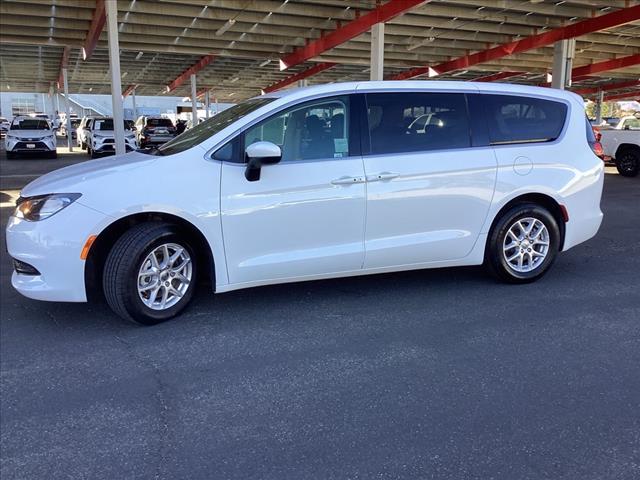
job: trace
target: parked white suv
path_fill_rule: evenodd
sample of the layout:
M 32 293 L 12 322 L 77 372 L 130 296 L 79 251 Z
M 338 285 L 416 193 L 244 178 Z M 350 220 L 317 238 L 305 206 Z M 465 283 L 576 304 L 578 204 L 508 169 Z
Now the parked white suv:
M 86 133 L 85 139 L 87 146 L 87 150 L 92 159 L 101 154 L 113 154 L 115 151 L 115 135 L 113 118 L 95 118 L 90 124 Z M 135 131 L 128 130 L 125 121 L 125 147 L 127 152 L 133 151 L 137 148 Z
M 29 116 L 17 116 L 13 120 L 6 134 L 5 146 L 8 159 L 16 158 L 21 155 L 37 153 L 44 154 L 50 158 L 57 158 L 56 141 L 55 133 L 51 125 L 48 120 Z
M 7 228 L 7 249 L 16 262 L 12 285 L 27 297 L 44 300 L 84 302 L 101 288 L 114 311 L 125 318 L 150 325 L 175 316 L 189 303 L 198 281 L 210 279 L 216 293 L 261 285 L 414 269 L 485 264 L 494 275 L 507 282 L 520 283 L 536 280 L 550 268 L 557 254 L 595 236 L 602 220 L 600 202 L 604 176 L 603 162 L 593 153 L 582 99 L 573 93 L 545 88 L 482 83 L 406 81 L 333 84 L 278 92 L 250 99 L 222 112 L 148 154 L 141 152 L 76 165 L 44 176 L 26 186 Z M 429 112 L 435 116 L 424 129 L 409 128 L 415 119 Z

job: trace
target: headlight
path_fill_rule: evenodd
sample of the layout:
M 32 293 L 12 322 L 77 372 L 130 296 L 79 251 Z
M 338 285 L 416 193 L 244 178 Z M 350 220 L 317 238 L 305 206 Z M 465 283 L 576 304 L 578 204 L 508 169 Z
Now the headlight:
M 79 198 L 82 195 L 78 193 L 72 193 L 70 194 L 53 194 L 37 196 L 19 199 L 14 214 L 15 217 L 30 221 L 39 221 L 50 217 L 62 210 Z

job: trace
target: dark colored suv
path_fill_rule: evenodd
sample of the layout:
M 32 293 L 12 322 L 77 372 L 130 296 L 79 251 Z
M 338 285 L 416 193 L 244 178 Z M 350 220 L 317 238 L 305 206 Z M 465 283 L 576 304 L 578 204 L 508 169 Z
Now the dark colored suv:
M 136 134 L 139 147 L 144 148 L 153 145 L 160 145 L 165 143 L 172 139 L 176 136 L 176 129 L 173 123 L 169 118 L 142 116 L 137 119 L 135 124 Z

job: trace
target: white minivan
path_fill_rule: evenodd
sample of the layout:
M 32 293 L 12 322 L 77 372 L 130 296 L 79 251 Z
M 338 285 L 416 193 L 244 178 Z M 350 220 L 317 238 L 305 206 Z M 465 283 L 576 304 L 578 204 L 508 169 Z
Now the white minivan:
M 547 271 L 558 254 L 594 236 L 603 220 L 600 205 L 604 174 L 603 163 L 593 152 L 595 139 L 585 116 L 583 100 L 575 94 L 553 89 L 491 83 L 405 81 L 332 84 L 278 92 L 250 99 L 216 115 L 155 150 L 74 165 L 43 176 L 24 188 L 7 228 L 7 247 L 14 260 L 13 286 L 25 296 L 42 300 L 84 302 L 103 292 L 109 305 L 122 317 L 149 325 L 174 317 L 190 302 L 197 282 L 209 281 L 216 293 L 269 284 L 415 269 L 485 264 L 494 276 L 511 283 L 534 281 Z M 429 121 L 414 121 L 428 114 Z

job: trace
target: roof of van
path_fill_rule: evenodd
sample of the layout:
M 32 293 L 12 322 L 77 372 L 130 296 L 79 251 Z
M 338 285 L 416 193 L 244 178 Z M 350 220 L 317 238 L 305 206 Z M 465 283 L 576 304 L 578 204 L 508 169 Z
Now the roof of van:
M 335 93 L 374 90 L 378 91 L 385 90 L 395 91 L 410 90 L 434 90 L 441 91 L 445 90 L 471 92 L 500 92 L 523 95 L 544 96 L 554 98 L 562 98 L 583 103 L 583 98 L 573 92 L 551 88 L 492 82 L 446 81 L 402 80 L 400 81 L 375 81 L 334 83 L 288 89 L 269 93 L 262 97 L 281 98 L 302 98 L 310 95 L 335 92 Z

